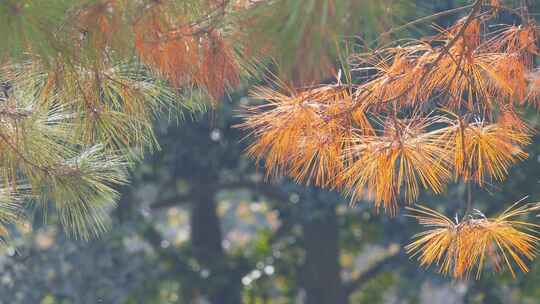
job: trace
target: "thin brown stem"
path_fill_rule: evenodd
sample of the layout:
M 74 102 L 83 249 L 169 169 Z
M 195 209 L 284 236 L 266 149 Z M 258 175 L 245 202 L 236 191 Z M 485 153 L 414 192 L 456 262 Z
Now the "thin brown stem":
M 472 184 L 469 167 L 467 152 L 465 145 L 465 134 L 464 129 L 465 127 L 460 113 L 458 113 L 459 128 L 461 145 L 463 156 L 463 162 L 462 164 L 464 172 L 464 182 L 466 186 L 466 198 L 464 199 L 465 203 L 465 211 L 463 216 L 464 220 L 470 213 L 472 209 Z
M 7 137 L 6 135 L 1 132 L 0 133 L 0 140 L 1 140 L 6 143 L 9 148 L 24 162 L 38 170 L 44 171 L 47 175 L 51 172 L 46 168 L 34 163 L 30 160 L 23 154 L 17 148 Z
M 418 82 L 420 85 L 423 82 L 429 73 L 429 68 L 435 66 L 447 55 L 451 56 L 450 51 L 453 46 L 463 37 L 467 28 L 471 23 L 474 20 L 478 17 L 477 15 L 480 10 L 482 6 L 483 0 L 477 0 L 474 4 L 472 9 L 468 16 L 461 27 L 459 31 L 448 43 L 441 51 L 434 61 L 426 65 L 426 68 L 419 81 Z M 409 93 L 416 86 L 410 85 L 405 89 L 401 92 L 395 96 L 380 101 L 377 103 L 383 104 L 392 101 L 397 100 L 402 97 Z M 357 103 L 348 108 L 341 112 L 335 114 L 330 118 L 337 118 L 343 115 L 347 115 L 354 111 L 363 104 L 361 102 L 357 102 Z M 359 88 L 357 89 L 366 91 L 366 88 Z M 368 94 L 372 94 L 369 91 Z

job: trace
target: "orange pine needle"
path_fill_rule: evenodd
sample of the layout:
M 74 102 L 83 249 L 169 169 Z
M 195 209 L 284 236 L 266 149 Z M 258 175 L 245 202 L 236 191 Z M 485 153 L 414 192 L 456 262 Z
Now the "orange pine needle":
M 198 71 L 198 76 L 196 81 L 207 89 L 210 95 L 216 100 L 217 100 L 223 96 L 227 87 L 234 87 L 238 86 L 240 82 L 238 65 L 235 60 L 233 50 L 218 32 L 212 31 L 204 42 L 202 47 L 203 51 L 203 57 L 201 65 Z
M 195 71 L 199 61 L 197 40 L 193 36 L 189 27 L 185 27 L 179 28 L 174 31 L 168 31 L 157 17 L 155 17 L 139 24 L 135 28 L 135 47 L 142 61 L 149 66 L 155 69 L 160 75 L 168 80 L 174 85 L 179 87 L 190 82 Z
M 349 143 L 345 140 L 351 137 L 353 127 L 359 128 L 369 135 L 374 131 L 359 107 L 352 115 L 339 115 L 346 109 L 350 108 L 353 102 L 352 98 L 347 89 L 337 86 L 326 86 L 301 92 L 292 92 L 289 96 L 267 88 L 259 88 L 253 92 L 253 97 L 269 102 L 261 106 L 249 107 L 247 119 L 240 127 L 251 131 L 251 135 L 255 136 L 255 142 L 248 148 L 247 153 L 258 160 L 265 158 L 265 164 L 267 176 L 275 176 L 288 175 L 300 182 L 312 183 L 319 186 L 330 186 L 343 171 L 345 164 L 350 158 L 347 147 Z
M 397 199 L 403 188 L 405 195 L 405 200 L 410 204 L 417 198 L 421 188 L 430 189 L 437 193 L 441 193 L 451 176 L 448 166 L 448 160 L 445 149 L 436 132 L 432 133 L 424 133 L 430 126 L 441 122 L 436 119 L 412 119 L 408 121 L 401 121 L 398 126 L 389 123 L 383 136 L 355 136 L 352 140 L 352 151 L 354 160 L 340 178 L 347 192 L 354 202 L 364 195 L 364 188 L 367 188 L 368 197 L 374 199 L 377 208 L 382 204 L 387 212 L 394 214 L 397 209 Z
M 530 143 L 530 135 L 522 130 L 517 130 L 507 125 L 493 123 L 489 124 L 483 121 L 478 121 L 470 124 L 457 123 L 452 127 L 448 128 L 448 132 L 443 136 L 448 138 L 444 140 L 448 143 L 447 147 L 453 154 L 455 173 L 456 178 L 461 176 L 465 181 L 472 180 L 482 186 L 490 178 L 500 181 L 504 180 L 508 174 L 509 168 L 517 162 L 526 158 L 528 154 L 521 148 Z
M 407 208 L 411 213 L 411 217 L 417 219 L 419 223 L 429 229 L 414 236 L 414 241 L 406 247 L 407 252 L 413 257 L 417 256 L 421 266 L 428 267 L 434 264 L 438 266 L 438 271 L 445 275 L 450 275 L 457 279 L 464 279 L 469 278 L 472 271 L 476 268 L 476 279 L 479 279 L 488 259 L 496 271 L 500 271 L 506 268 L 516 277 L 515 267 L 524 272 L 528 271 L 526 260 L 532 261 L 536 256 L 540 239 L 536 236 L 540 231 L 540 226 L 517 219 L 539 209 L 540 205 L 536 204 L 526 204 L 518 207 L 518 202 L 494 218 L 487 218 L 477 211 L 461 222 L 455 222 L 438 212 L 423 206 L 415 208 Z
M 143 63 L 149 66 L 161 76 L 166 79 L 174 86 L 179 87 L 193 85 L 206 90 L 212 99 L 217 100 L 223 96 L 227 88 L 238 86 L 240 81 L 240 70 L 233 48 L 217 30 L 201 31 L 196 27 L 188 24 L 182 24 L 182 18 L 177 18 L 176 25 L 179 21 L 182 25 L 176 26 L 169 24 L 167 14 L 163 13 L 159 5 L 153 8 L 153 12 L 135 25 L 135 48 Z

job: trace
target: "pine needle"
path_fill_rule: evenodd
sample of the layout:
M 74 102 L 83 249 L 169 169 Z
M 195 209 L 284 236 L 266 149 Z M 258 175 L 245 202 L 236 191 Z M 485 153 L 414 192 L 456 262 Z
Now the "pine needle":
M 479 279 L 488 260 L 495 271 L 509 270 L 514 278 L 516 277 L 516 268 L 523 272 L 529 272 L 525 261 L 532 261 L 537 255 L 540 238 L 538 238 L 540 226 L 520 220 L 519 217 L 527 215 L 540 209 L 540 204 L 525 204 L 521 205 L 517 202 L 498 216 L 494 218 L 487 218 L 478 211 L 467 217 L 461 222 L 455 222 L 440 213 L 424 206 L 408 207 L 411 217 L 417 219 L 419 223 L 429 229 L 414 236 L 414 241 L 405 248 L 412 257 L 417 257 L 421 266 L 426 267 L 436 265 L 440 273 L 451 276 L 457 279 L 467 279 L 475 269 L 476 271 L 475 279 Z
M 255 142 L 248 148 L 247 153 L 258 160 L 265 158 L 265 166 L 268 178 L 287 174 L 300 182 L 312 183 L 319 186 L 331 186 L 335 181 L 335 177 L 342 173 L 346 162 L 350 161 L 349 144 L 346 140 L 351 137 L 353 127 L 357 127 L 364 133 L 370 134 L 374 131 L 360 108 L 350 115 L 342 116 L 337 119 L 330 118 L 350 107 L 353 101 L 347 89 L 337 86 L 324 86 L 301 92 L 292 92 L 289 96 L 267 88 L 260 88 L 251 93 L 255 98 L 265 100 L 269 103 L 259 106 L 248 107 L 248 113 L 246 121 L 240 127 L 250 131 L 255 138 Z
M 442 122 L 437 119 L 414 119 L 399 121 L 396 126 L 392 121 L 388 123 L 383 136 L 357 136 L 352 139 L 351 153 L 353 154 L 354 160 L 341 177 L 345 190 L 349 195 L 353 202 L 362 198 L 365 187 L 369 198 L 373 199 L 377 208 L 382 204 L 389 213 L 396 214 L 398 197 L 403 191 L 406 203 L 413 203 L 418 196 L 421 188 L 430 189 L 437 193 L 442 193 L 448 180 L 451 176 L 447 154 L 444 148 L 444 144 L 435 133 L 423 133 L 433 125 Z

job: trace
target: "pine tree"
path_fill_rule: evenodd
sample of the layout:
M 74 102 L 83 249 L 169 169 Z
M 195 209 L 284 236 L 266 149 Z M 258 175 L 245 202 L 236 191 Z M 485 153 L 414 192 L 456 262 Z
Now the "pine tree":
M 366 52 L 352 54 L 343 64 L 345 79 L 338 72 L 335 83 L 295 88 L 278 79 L 273 87 L 262 87 L 252 91 L 253 98 L 268 101 L 262 105 L 246 107 L 245 122 L 239 126 L 249 131 L 254 141 L 246 152 L 257 160 L 263 160 L 268 177 L 287 175 L 299 182 L 342 191 L 354 202 L 366 198 L 373 201 L 375 208 L 383 207 L 391 215 L 396 215 L 401 205 L 415 204 L 422 190 L 443 194 L 447 185 L 454 182 L 480 187 L 505 180 L 511 166 L 528 157 L 523 148 L 530 143 L 534 131 L 519 113 L 526 106 L 537 107 L 539 94 L 536 58 L 539 54 L 537 28 L 525 2 L 517 8 L 507 7 L 496 1 L 479 1 L 451 12 L 467 10 L 468 14 L 447 28 L 435 27 L 435 34 L 418 39 L 410 39 L 387 43 Z M 488 218 L 473 206 L 473 199 L 470 194 L 465 200 L 463 214 L 454 220 L 424 206 L 410 207 L 411 215 L 429 230 L 415 236 L 416 240 L 407 247 L 407 251 L 418 258 L 422 266 L 438 265 L 441 273 L 458 278 L 468 278 L 475 269 L 478 279 L 488 260 L 496 271 L 507 268 L 515 277 L 515 267 L 527 273 L 526 260 L 533 260 L 539 247 L 539 225 L 525 221 L 523 217 L 540 209 L 540 204 L 513 205 L 497 217 Z M 499 14 L 511 14 L 516 24 L 500 24 Z
M 215 105 L 227 91 L 240 85 L 242 77 L 259 74 L 274 61 L 283 69 L 288 58 L 304 58 L 306 49 L 311 51 L 309 69 L 300 73 L 300 79 L 309 74 L 318 75 L 328 70 L 329 64 L 321 68 L 314 64 L 322 55 L 329 62 L 331 54 L 323 54 L 350 25 L 348 13 L 354 2 L 337 3 L 325 0 L 311 0 L 301 5 L 296 1 L 197 0 L 173 1 L 78 0 L 74 1 L 8 0 L 0 2 L 0 35 L 3 39 L 0 49 L 0 163 L 2 186 L 2 237 L 8 237 L 8 226 L 28 214 L 26 207 L 34 205 L 57 212 L 62 223 L 73 235 L 87 239 L 106 229 L 108 212 L 118 198 L 118 187 L 128 182 L 129 169 L 143 157 L 145 151 L 152 151 L 159 147 L 154 134 L 153 121 L 165 117 L 176 119 L 186 110 L 205 109 L 206 100 Z M 274 41 L 261 37 L 260 28 L 265 28 Z M 314 24 L 326 32 L 311 31 Z M 289 23 L 283 30 L 279 24 L 280 20 Z M 293 64 L 295 72 L 306 65 Z M 283 47 L 285 38 L 293 46 Z M 321 10 L 325 13 L 324 18 L 316 18 Z M 290 9 L 294 16 L 287 18 Z M 282 74 L 290 74 L 292 67 Z
M 195 85 L 215 100 L 223 95 L 227 86 L 236 86 L 239 82 L 239 67 L 233 57 L 233 51 L 218 29 L 228 26 L 226 16 L 241 8 L 217 1 L 54 1 L 1 1 L 0 6 L 0 32 L 4 42 L 0 48 L 0 79 L 2 91 L 0 106 L 0 153 L 2 188 L 2 237 L 7 238 L 9 226 L 28 214 L 27 207 L 35 205 L 46 210 L 52 209 L 70 234 L 86 239 L 96 236 L 107 228 L 109 210 L 117 202 L 119 186 L 128 182 L 128 172 L 143 156 L 145 151 L 151 151 L 159 147 L 154 134 L 153 122 L 167 114 L 175 119 L 185 109 L 203 108 L 203 104 L 180 102 L 183 91 Z
M 0 121 L 1 235 L 7 239 L 10 225 L 28 214 L 27 205 L 54 210 L 70 234 L 87 239 L 107 229 L 107 214 L 118 198 L 118 187 L 128 182 L 129 170 L 148 151 L 159 148 L 152 122 L 166 114 L 176 118 L 182 110 L 203 107 L 198 99 L 209 99 L 214 106 L 231 89 L 241 86 L 243 77 L 277 75 L 274 87 L 261 87 L 253 90 L 253 97 L 268 102 L 248 109 L 243 127 L 254 140 L 247 153 L 264 163 L 268 177 L 287 175 L 299 182 L 342 191 L 354 202 L 367 197 L 394 216 L 402 203 L 413 204 L 424 190 L 442 194 L 451 181 L 482 187 L 505 179 L 511 166 L 528 157 L 523 148 L 531 142 L 534 131 L 518 112 L 525 106 L 538 106 L 540 95 L 536 58 L 539 54 L 537 29 L 525 1 L 518 7 L 505 6 L 499 1 L 481 0 L 443 14 L 470 13 L 447 28 L 436 27 L 436 34 L 424 38 L 392 41 L 393 34 L 402 28 L 389 29 L 385 21 L 357 17 L 350 12 L 364 9 L 368 15 L 411 8 L 399 1 L 351 1 L 309 0 L 305 1 L 193 0 L 183 1 L 151 0 L 141 1 L 109 0 L 75 1 L 9 0 L 0 2 L 0 35 L 5 39 L 0 48 Z M 472 208 L 473 198 L 468 197 L 461 218 L 454 221 L 427 207 L 412 208 L 413 216 L 429 229 L 406 248 L 424 265 L 441 264 L 440 271 L 458 278 L 467 277 L 476 268 L 478 278 L 488 256 L 496 270 L 506 267 L 514 274 L 515 266 L 527 272 L 525 261 L 533 259 L 538 245 L 537 225 L 514 218 L 540 210 L 537 204 L 514 206 L 493 219 Z M 366 45 L 343 57 L 342 38 L 354 35 L 360 43 L 368 38 L 351 31 L 368 24 L 380 26 L 379 46 Z M 515 24 L 496 25 L 500 14 L 511 15 Z M 401 28 L 429 20 L 422 17 Z M 341 58 L 341 69 L 336 68 L 335 58 Z

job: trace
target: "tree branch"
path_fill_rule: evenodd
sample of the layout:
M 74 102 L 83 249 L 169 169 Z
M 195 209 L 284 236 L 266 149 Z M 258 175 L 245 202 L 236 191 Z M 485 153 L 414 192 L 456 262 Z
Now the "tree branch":
M 357 290 L 361 288 L 368 282 L 376 276 L 385 271 L 388 267 L 397 263 L 400 259 L 402 255 L 402 250 L 400 250 L 396 253 L 392 253 L 384 258 L 376 262 L 368 269 L 361 274 L 356 278 L 349 282 L 345 284 L 345 293 L 348 297 Z
M 224 190 L 245 189 L 249 190 L 255 193 L 255 194 L 259 194 L 269 199 L 282 202 L 286 202 L 289 201 L 289 197 L 286 192 L 282 190 L 278 187 L 273 185 L 261 182 L 257 182 L 245 180 L 241 180 L 236 182 L 224 183 L 220 184 L 218 187 L 219 190 Z
M 476 0 L 472 7 L 471 11 L 466 18 L 457 34 L 442 48 L 440 53 L 433 62 L 426 64 L 426 71 L 423 73 L 418 82 L 421 85 L 429 73 L 427 71 L 438 64 L 445 56 L 450 55 L 449 51 L 464 35 L 467 28 L 477 16 L 481 9 L 484 0 Z M 361 106 L 365 104 L 361 102 L 356 102 L 351 106 L 344 110 L 333 114 L 329 117 L 332 119 L 339 118 L 344 115 L 348 115 L 359 108 Z M 377 104 L 385 104 L 394 100 L 396 100 L 404 96 L 414 89 L 415 85 L 410 85 L 395 96 L 377 101 Z M 358 90 L 366 91 L 372 95 L 372 91 L 364 87 L 359 87 Z

